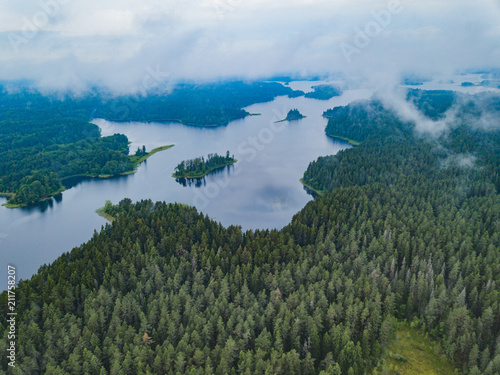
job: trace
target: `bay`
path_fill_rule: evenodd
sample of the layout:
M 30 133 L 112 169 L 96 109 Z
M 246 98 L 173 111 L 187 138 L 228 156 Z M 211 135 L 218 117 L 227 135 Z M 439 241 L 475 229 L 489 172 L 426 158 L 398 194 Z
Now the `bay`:
M 34 207 L 15 209 L 0 208 L 0 269 L 5 278 L 8 263 L 17 266 L 17 278 L 29 278 L 40 266 L 51 262 L 63 253 L 89 240 L 95 230 L 99 230 L 107 222 L 94 211 L 110 199 L 115 204 L 125 197 L 133 200 L 150 199 L 154 201 L 179 202 L 195 206 L 202 212 L 226 226 L 238 225 L 245 229 L 265 229 L 280 228 L 288 224 L 294 215 L 312 199 L 299 181 L 310 162 L 321 156 L 334 154 L 350 146 L 326 136 L 324 130 L 327 120 L 322 117 L 323 111 L 336 106 L 348 104 L 356 99 L 367 99 L 373 94 L 369 89 L 345 90 L 342 96 L 323 101 L 301 97 L 297 98 L 279 97 L 272 102 L 255 104 L 244 109 L 257 115 L 234 121 L 224 127 L 206 128 L 194 127 L 173 123 L 115 123 L 100 119 L 93 120 L 101 129 L 103 136 L 118 133 L 129 136 L 131 153 L 144 144 L 148 150 L 164 145 L 175 144 L 173 148 L 155 154 L 139 167 L 136 174 L 110 179 L 86 179 L 72 182 L 62 194 Z M 235 164 L 208 176 L 197 184 L 184 186 L 171 177 L 178 162 L 213 153 L 225 154 L 227 150 L 239 161 Z M 290 122 L 276 122 L 285 118 L 289 110 L 296 108 L 307 118 Z M 0 203 L 4 203 L 7 199 L 1 198 Z

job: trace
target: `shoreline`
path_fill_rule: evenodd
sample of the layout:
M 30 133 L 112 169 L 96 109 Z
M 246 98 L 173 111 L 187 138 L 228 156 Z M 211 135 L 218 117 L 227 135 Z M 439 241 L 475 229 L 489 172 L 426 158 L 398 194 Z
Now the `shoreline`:
M 203 128 L 205 127 L 210 128 L 226 126 L 233 121 L 240 120 L 250 116 L 260 116 L 262 113 L 250 113 L 246 112 L 245 116 L 239 117 L 230 118 L 227 123 L 219 124 L 200 124 L 184 122 L 182 120 L 176 119 L 149 120 L 109 120 L 105 118 L 95 118 L 90 121 L 93 121 L 97 119 L 102 119 L 109 122 L 124 123 L 136 122 L 145 124 L 150 123 L 168 124 L 170 123 L 181 124 L 187 126 Z
M 223 165 L 212 168 L 206 172 L 200 175 L 192 176 L 185 175 L 183 176 L 178 176 L 174 174 L 172 174 L 172 177 L 180 179 L 184 178 L 185 179 L 197 179 L 202 178 L 206 176 L 213 171 L 223 168 L 227 166 L 233 165 L 237 162 L 236 158 L 235 160 L 229 163 L 227 163 Z
M 114 223 L 113 222 L 115 219 L 116 218 L 104 212 L 104 207 L 103 207 L 95 210 L 95 211 L 98 215 L 102 217 L 110 223 Z
M 322 196 L 326 193 L 324 191 L 318 190 L 307 184 L 304 180 L 304 178 L 301 178 L 300 181 L 301 182 L 303 186 L 317 194 L 318 196 Z
M 288 121 L 288 122 L 301 120 L 302 119 L 306 118 L 308 116 L 303 116 L 299 118 L 288 119 L 286 118 L 282 120 L 276 121 L 275 122 L 275 123 L 279 123 Z
M 133 169 L 129 171 L 123 172 L 116 175 L 98 175 L 84 174 L 69 176 L 60 179 L 63 185 L 60 189 L 41 199 L 36 202 L 30 204 L 26 203 L 18 204 L 13 204 L 8 201 L 1 206 L 12 209 L 33 206 L 43 202 L 50 199 L 56 195 L 61 193 L 67 189 L 64 185 L 64 181 L 69 179 L 76 178 L 90 178 L 109 179 L 117 177 L 131 175 L 136 173 L 140 164 L 145 161 L 156 153 L 174 147 L 174 144 L 155 148 L 146 154 L 140 157 L 133 155 L 128 155 L 133 165 Z M 0 196 L 7 197 L 9 200 L 15 196 L 15 193 L 10 193 L 2 192 Z
M 61 188 L 36 202 L 29 204 L 30 203 L 17 204 L 13 204 L 8 201 L 7 202 L 2 204 L 2 206 L 3 206 L 10 209 L 21 208 L 25 207 L 34 206 L 50 199 L 56 195 L 60 194 L 67 189 L 64 185 Z M 0 193 L 0 196 L 8 197 L 11 198 L 15 196 L 15 193 Z
M 15 194 L 16 193 L 0 192 L 0 197 L 4 197 L 8 199 L 12 198 Z
M 346 142 L 353 146 L 358 146 L 362 143 L 352 140 L 351 139 L 326 133 L 326 135 L 332 138 L 341 140 Z
M 126 176 L 131 175 L 137 172 L 137 169 L 140 164 L 145 161 L 156 153 L 170 148 L 176 145 L 166 145 L 168 146 L 163 146 L 155 148 L 145 155 L 138 157 L 134 155 L 128 155 L 132 162 L 134 166 L 134 169 L 114 175 L 101 175 L 83 174 L 68 176 L 61 179 L 63 181 L 68 179 L 79 178 L 88 178 L 109 179 L 114 178 L 122 176 Z M 136 160 L 132 158 L 140 158 Z
M 133 155 L 129 155 L 129 157 L 134 165 L 134 167 L 133 171 L 129 171 L 121 173 L 120 175 L 128 175 L 132 174 L 136 172 L 139 165 L 158 152 L 166 150 L 171 148 L 175 146 L 174 144 L 171 145 L 161 146 L 154 149 L 144 155 L 140 157 Z

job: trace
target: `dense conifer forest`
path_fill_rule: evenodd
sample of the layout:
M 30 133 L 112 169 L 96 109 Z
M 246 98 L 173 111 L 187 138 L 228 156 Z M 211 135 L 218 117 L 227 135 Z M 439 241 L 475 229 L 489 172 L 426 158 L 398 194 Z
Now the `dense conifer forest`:
M 17 110 L 3 111 L 0 120 L 0 192 L 14 194 L 8 203 L 13 206 L 34 203 L 63 189 L 62 178 L 78 175 L 96 176 L 101 175 L 116 175 L 133 169 L 133 164 L 128 157 L 128 140 L 126 136 L 117 134 L 107 137 L 100 137 L 100 132 L 97 126 L 79 118 L 65 117 L 51 111 L 34 109 L 18 112 Z
M 445 132 L 431 135 L 401 121 L 376 100 L 330 110 L 327 132 L 357 141 L 360 145 L 310 163 L 303 180 L 324 194 L 307 204 L 284 229 L 245 231 L 236 226 L 224 227 L 188 205 L 143 201 L 134 204 L 128 199 L 105 209 L 116 219 L 84 244 L 43 267 L 33 278 L 21 282 L 17 288 L 18 360 L 16 369 L 8 369 L 3 355 L 2 371 L 14 374 L 342 374 L 353 375 L 369 373 L 378 364 L 378 373 L 391 373 L 379 360 L 392 341 L 396 322 L 406 320 L 440 344 L 442 352 L 465 374 L 500 374 L 500 136 L 497 117 L 492 124 L 484 115 L 498 107 L 499 99 L 485 95 L 473 99 L 446 93 L 439 95 L 416 92 L 407 97 L 431 118 L 443 118 L 443 110 L 455 105 L 458 116 Z M 1 351 L 7 353 L 6 293 L 0 295 Z
M 102 117 L 112 121 L 171 122 L 178 122 L 189 125 L 202 126 L 214 126 L 227 125 L 230 121 L 250 115 L 243 108 L 252 104 L 271 101 L 277 96 L 282 95 L 293 97 L 305 95 L 302 91 L 295 91 L 278 83 L 270 82 L 257 82 L 253 83 L 237 82 L 229 82 L 220 84 L 195 85 L 183 84 L 177 86 L 167 94 L 150 95 L 143 97 L 134 97 L 126 96 L 114 98 L 107 101 L 96 110 L 95 117 Z

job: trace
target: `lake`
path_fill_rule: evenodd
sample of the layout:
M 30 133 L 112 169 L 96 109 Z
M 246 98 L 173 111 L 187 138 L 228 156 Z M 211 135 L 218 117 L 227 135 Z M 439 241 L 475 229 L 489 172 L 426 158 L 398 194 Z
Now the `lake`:
M 280 228 L 288 224 L 294 215 L 312 199 L 299 181 L 310 162 L 321 156 L 334 154 L 350 145 L 326 137 L 324 130 L 327 120 L 322 117 L 323 111 L 339 105 L 346 105 L 354 100 L 371 97 L 372 90 L 346 90 L 342 96 L 326 101 L 303 98 L 278 97 L 272 102 L 257 104 L 245 108 L 248 112 L 261 114 L 230 122 L 227 126 L 212 128 L 193 127 L 172 123 L 115 123 L 100 119 L 93 120 L 102 129 L 102 136 L 117 133 L 126 134 L 131 142 L 131 153 L 144 144 L 148 150 L 159 146 L 175 144 L 173 148 L 155 154 L 139 167 L 136 174 L 110 179 L 86 179 L 73 184 L 62 195 L 34 207 L 17 209 L 0 208 L 0 268 L 5 281 L 7 264 L 16 265 L 18 277 L 25 279 L 35 273 L 41 265 L 51 262 L 63 253 L 89 240 L 95 230 L 100 230 L 106 221 L 94 212 L 108 200 L 117 203 L 126 196 L 132 200 L 151 199 L 155 201 L 180 202 L 195 206 L 201 211 L 225 225 L 240 225 L 244 230 Z M 208 176 L 198 184 L 184 186 L 171 177 L 178 162 L 213 153 L 225 154 L 227 150 L 239 161 L 235 164 Z M 297 108 L 306 118 L 297 121 L 275 123 L 285 118 L 291 108 Z M 0 197 L 0 204 L 7 200 Z
M 94 120 L 104 135 L 122 133 L 129 136 L 131 153 L 144 144 L 148 150 L 162 145 L 175 144 L 173 148 L 157 153 L 140 166 L 136 174 L 107 180 L 91 179 L 75 182 L 61 195 L 34 207 L 18 209 L 10 209 L 0 206 L 0 273 L 5 281 L 7 264 L 16 265 L 18 278 L 29 278 L 42 265 L 51 262 L 63 253 L 89 240 L 95 230 L 100 230 L 106 221 L 94 212 L 108 200 L 117 203 L 127 196 L 134 201 L 148 198 L 154 201 L 180 202 L 195 206 L 201 211 L 225 225 L 240 225 L 244 229 L 263 229 L 280 228 L 288 224 L 294 215 L 312 199 L 299 181 L 310 162 L 321 156 L 334 154 L 350 146 L 327 137 L 324 131 L 327 121 L 321 116 L 325 110 L 361 99 L 368 99 L 374 91 L 365 89 L 346 90 L 342 96 L 325 101 L 303 98 L 278 97 L 272 102 L 257 104 L 245 108 L 248 112 L 261 114 L 232 122 L 225 127 L 209 128 L 191 127 L 173 123 L 114 123 L 99 119 Z M 237 163 L 189 186 L 180 185 L 171 175 L 180 161 L 214 153 L 224 154 L 228 150 L 238 159 Z M 461 82 L 468 81 L 478 84 L 482 79 L 480 73 L 437 78 L 420 86 L 406 86 L 430 90 L 447 89 L 473 94 L 478 92 L 499 90 L 479 86 L 461 87 Z M 284 119 L 291 108 L 296 108 L 307 117 L 299 121 L 274 123 Z M 298 81 L 289 83 L 292 88 L 310 92 L 311 87 L 325 82 Z M 0 197 L 0 204 L 6 202 L 6 198 Z

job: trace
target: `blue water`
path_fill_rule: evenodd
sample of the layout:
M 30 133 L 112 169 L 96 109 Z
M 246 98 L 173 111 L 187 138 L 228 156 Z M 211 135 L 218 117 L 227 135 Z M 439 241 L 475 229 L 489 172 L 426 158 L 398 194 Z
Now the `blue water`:
M 326 121 L 322 116 L 323 111 L 338 105 L 345 105 L 354 100 L 372 96 L 369 90 L 350 90 L 340 97 L 325 101 L 311 99 L 279 97 L 270 103 L 255 104 L 245 109 L 249 112 L 261 114 L 234 121 L 225 127 L 209 128 L 190 127 L 178 124 L 140 123 L 114 123 L 99 119 L 93 121 L 101 127 L 103 135 L 125 133 L 131 141 L 131 151 L 144 144 L 148 149 L 169 144 L 176 144 L 173 148 L 157 153 L 140 166 L 136 174 L 107 180 L 89 179 L 80 182 L 52 200 L 31 208 L 14 209 L 0 208 L 0 285 L 4 290 L 7 280 L 7 264 L 16 265 L 18 277 L 27 278 L 36 272 L 41 265 L 51 262 L 63 253 L 89 240 L 95 230 L 99 230 L 107 222 L 95 213 L 96 209 L 103 206 L 107 199 L 115 203 L 126 197 L 133 200 L 148 199 L 155 201 L 180 202 L 195 206 L 201 211 L 225 225 L 241 225 L 243 229 L 280 228 L 289 223 L 293 216 L 312 198 L 299 181 L 310 162 L 321 156 L 334 154 L 350 145 L 328 138 L 324 132 Z M 212 153 L 224 154 L 228 149 L 239 162 L 207 177 L 198 185 L 184 186 L 171 177 L 175 167 L 181 161 Z M 294 107 L 307 117 L 299 121 L 274 123 L 286 117 L 287 112 Z M 7 200 L 0 197 L 0 204 Z

